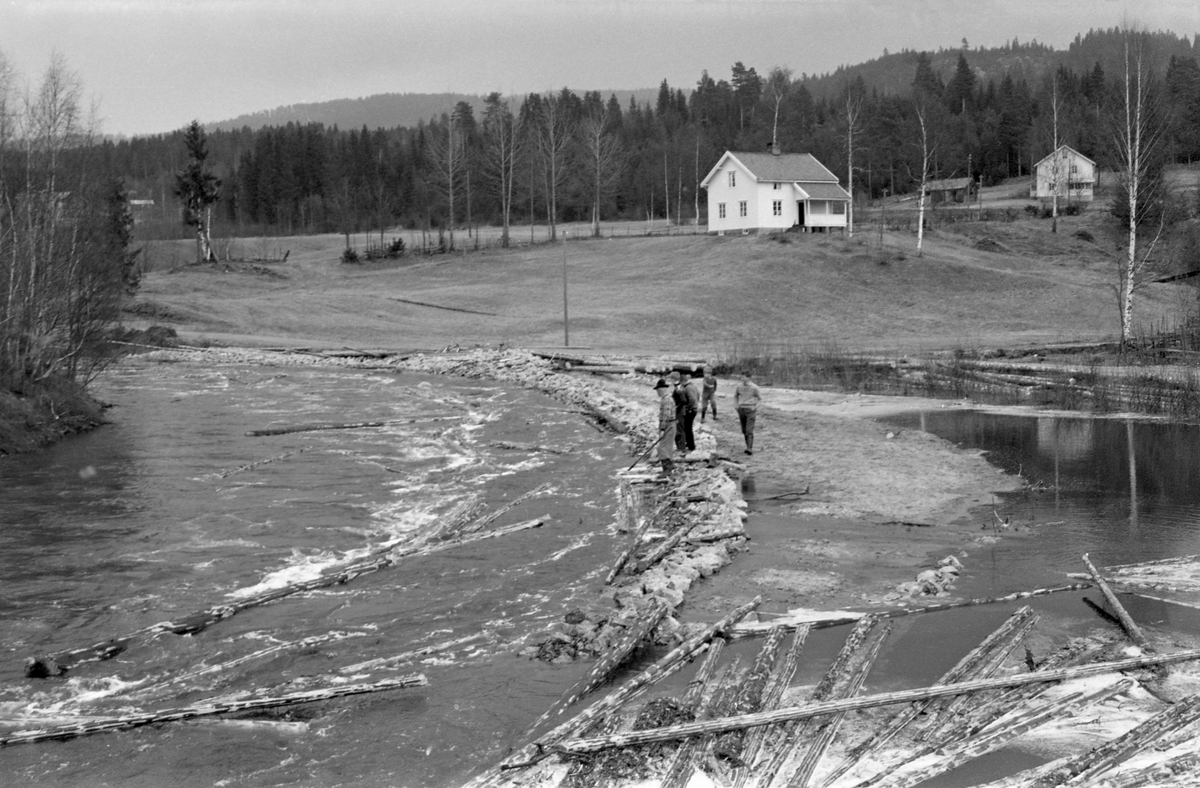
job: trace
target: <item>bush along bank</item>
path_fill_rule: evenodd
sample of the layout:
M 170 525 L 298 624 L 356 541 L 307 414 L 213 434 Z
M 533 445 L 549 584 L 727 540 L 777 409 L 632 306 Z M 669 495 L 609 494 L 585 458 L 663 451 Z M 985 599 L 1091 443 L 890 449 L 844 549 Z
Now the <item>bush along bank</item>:
M 691 585 L 728 564 L 745 543 L 745 506 L 734 478 L 738 466 L 713 459 L 714 439 L 702 434 L 694 462 L 682 463 L 669 481 L 660 478 L 656 470 L 643 465 L 618 475 L 621 528 L 630 539 L 607 573 L 593 603 L 584 608 L 567 611 L 556 626 L 527 638 L 520 653 L 558 663 L 599 657 L 617 668 L 623 647 L 630 656 L 642 642 L 628 643 L 644 622 L 658 616 L 658 622 L 645 638 L 659 645 L 673 645 L 688 635 L 688 628 L 678 621 L 677 614 Z M 525 351 L 478 349 L 464 353 L 417 355 L 396 361 L 394 367 L 407 371 L 491 379 L 534 388 L 590 414 L 596 421 L 629 440 L 633 454 L 641 454 L 657 437 L 657 410 L 649 401 L 642 403 L 605 388 L 603 379 L 588 375 L 585 379 L 554 370 L 550 362 Z M 635 376 L 649 393 L 649 377 Z
M 90 396 L 81 384 L 51 377 L 35 383 L 26 381 L 18 391 L 0 390 L 0 455 L 16 454 L 47 446 L 65 436 L 89 430 L 103 423 L 103 405 Z

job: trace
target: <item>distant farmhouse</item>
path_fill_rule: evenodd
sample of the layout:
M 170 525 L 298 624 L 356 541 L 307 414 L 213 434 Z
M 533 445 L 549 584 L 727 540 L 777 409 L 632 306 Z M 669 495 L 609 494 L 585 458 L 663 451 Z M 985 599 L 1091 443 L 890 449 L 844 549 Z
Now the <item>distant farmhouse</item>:
M 971 177 L 931 180 L 926 183 L 926 192 L 932 205 L 949 202 L 962 203 L 967 202 L 976 195 L 975 183 Z
M 847 224 L 847 208 L 851 195 L 839 185 L 838 178 L 810 154 L 783 154 L 776 151 L 761 153 L 727 151 L 700 184 L 708 191 L 708 230 L 721 235 L 731 232 L 772 232 L 798 228 L 808 231 L 826 231 L 831 228 L 845 228 Z
M 1060 199 L 1064 199 L 1068 202 L 1092 202 L 1096 180 L 1096 163 L 1067 145 L 1062 145 L 1035 165 L 1036 175 L 1030 190 L 1030 197 L 1044 202 L 1051 200 L 1056 190 Z
M 154 200 L 150 199 L 129 199 L 129 206 L 132 217 L 135 224 L 139 224 L 150 218 L 152 212 L 155 204 Z

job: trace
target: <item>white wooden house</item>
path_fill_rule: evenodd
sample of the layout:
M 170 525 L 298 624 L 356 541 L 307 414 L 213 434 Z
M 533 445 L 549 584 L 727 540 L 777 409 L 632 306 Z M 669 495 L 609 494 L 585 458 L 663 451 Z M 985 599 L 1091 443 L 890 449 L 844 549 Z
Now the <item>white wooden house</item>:
M 1056 190 L 1060 201 L 1073 202 L 1089 202 L 1093 200 L 1096 181 L 1096 163 L 1090 159 L 1067 145 L 1062 145 L 1035 165 L 1035 178 L 1031 186 L 1030 198 L 1045 201 L 1051 200 Z
M 793 228 L 817 231 L 846 227 L 850 194 L 839 185 L 838 178 L 810 154 L 753 153 L 726 151 L 701 183 L 708 193 L 708 231 L 716 234 L 783 231 Z

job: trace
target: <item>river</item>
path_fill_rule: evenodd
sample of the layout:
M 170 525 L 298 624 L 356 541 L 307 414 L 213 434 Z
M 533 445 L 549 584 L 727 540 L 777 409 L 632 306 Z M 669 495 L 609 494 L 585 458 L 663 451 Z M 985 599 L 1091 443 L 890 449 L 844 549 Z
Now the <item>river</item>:
M 167 724 L 0 750 L 0 772 L 30 786 L 453 786 L 495 759 L 588 665 L 552 666 L 515 655 L 524 638 L 588 599 L 617 551 L 615 473 L 629 459 L 623 445 L 568 407 L 540 393 L 494 383 L 350 369 L 145 363 L 131 360 L 107 371 L 97 383 L 112 423 L 33 455 L 0 458 L 0 570 L 5 589 L 0 604 L 0 733 L 38 724 L 187 705 L 208 698 L 274 693 L 423 672 L 429 685 L 207 721 Z M 449 514 L 482 503 L 491 511 L 548 481 L 550 489 L 497 519 L 496 526 L 547 515 L 546 526 L 400 563 L 350 582 L 249 609 L 196 635 L 141 638 L 112 660 L 79 666 L 60 679 L 27 679 L 22 672 L 26 657 L 80 647 L 328 571 L 417 536 Z M 452 649 L 382 670 L 344 673 L 339 668 L 466 638 Z M 288 425 L 393 421 L 384 427 L 248 436 L 247 431 Z M 200 670 L 313 636 L 327 638 L 313 645 L 290 647 L 209 674 Z M 555 449 L 563 453 L 510 448 L 513 443 Z

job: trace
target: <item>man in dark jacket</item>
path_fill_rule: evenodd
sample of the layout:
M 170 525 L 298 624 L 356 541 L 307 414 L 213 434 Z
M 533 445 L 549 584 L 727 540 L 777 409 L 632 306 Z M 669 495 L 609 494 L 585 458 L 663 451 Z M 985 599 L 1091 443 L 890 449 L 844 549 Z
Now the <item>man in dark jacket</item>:
M 681 399 L 682 407 L 680 412 L 677 416 L 682 427 L 685 446 L 688 453 L 696 449 L 693 426 L 699 407 L 699 395 L 695 387 L 691 382 L 691 375 L 683 372 L 680 384 L 677 389 L 682 395 Z

